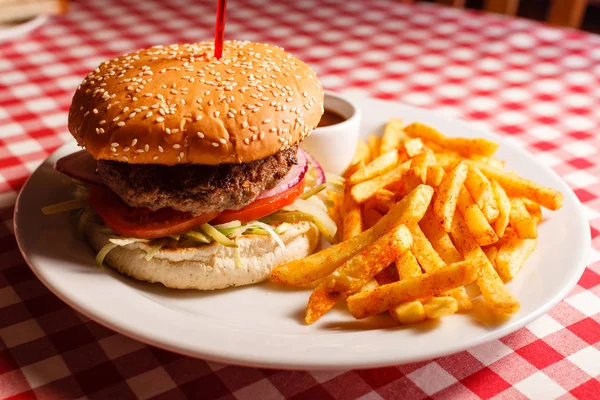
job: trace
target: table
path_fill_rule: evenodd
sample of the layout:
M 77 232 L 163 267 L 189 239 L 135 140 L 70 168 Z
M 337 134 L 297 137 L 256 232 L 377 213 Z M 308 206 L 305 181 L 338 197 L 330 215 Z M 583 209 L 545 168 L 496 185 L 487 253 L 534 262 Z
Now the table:
M 17 191 L 42 160 L 71 137 L 66 128 L 70 97 L 85 74 L 107 58 L 150 45 L 211 39 L 214 26 L 214 2 L 174 1 L 95 0 L 75 2 L 69 15 L 56 18 L 29 36 L 0 46 L 0 397 L 31 398 L 186 398 L 293 399 L 464 398 L 598 398 L 600 394 L 600 79 L 600 37 L 572 30 L 555 29 L 535 22 L 426 4 L 408 5 L 389 0 L 339 2 L 332 0 L 230 2 L 225 37 L 276 43 L 309 63 L 317 72 L 327 90 L 346 90 L 436 109 L 494 130 L 536 154 L 537 158 L 554 169 L 574 188 L 590 221 L 593 246 L 590 265 L 571 294 L 546 315 L 522 329 L 500 340 L 432 361 L 379 369 L 335 372 L 276 371 L 229 366 L 184 357 L 141 344 L 106 329 L 72 310 L 48 291 L 33 275 L 20 255 L 13 235 L 12 218 Z

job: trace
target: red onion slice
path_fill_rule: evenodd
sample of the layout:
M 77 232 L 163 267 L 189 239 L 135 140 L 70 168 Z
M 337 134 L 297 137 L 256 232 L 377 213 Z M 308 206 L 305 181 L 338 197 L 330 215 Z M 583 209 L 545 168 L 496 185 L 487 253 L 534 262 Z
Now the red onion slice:
M 256 199 L 260 199 L 274 196 L 294 186 L 302 180 L 308 169 L 308 163 L 307 154 L 299 148 L 297 155 L 298 163 L 291 168 L 283 179 L 273 188 L 269 190 L 262 192 Z
M 95 159 L 85 150 L 82 150 L 66 156 L 58 160 L 54 166 L 55 170 L 85 183 L 97 185 L 104 185 L 100 178 L 95 172 L 97 163 Z
M 326 177 L 325 173 L 323 169 L 319 163 L 311 154 L 300 149 L 305 155 L 307 157 L 309 164 L 313 167 L 314 167 L 317 172 L 317 186 L 322 184 L 326 182 Z

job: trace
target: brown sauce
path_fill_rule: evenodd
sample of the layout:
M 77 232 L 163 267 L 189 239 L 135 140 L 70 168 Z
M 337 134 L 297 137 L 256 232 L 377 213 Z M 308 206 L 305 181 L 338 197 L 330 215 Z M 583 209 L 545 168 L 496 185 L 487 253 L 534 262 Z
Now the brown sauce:
M 346 118 L 345 118 L 339 114 L 333 111 L 325 109 L 324 113 L 321 118 L 320 122 L 318 123 L 318 127 L 323 127 L 338 124 L 346 120 Z

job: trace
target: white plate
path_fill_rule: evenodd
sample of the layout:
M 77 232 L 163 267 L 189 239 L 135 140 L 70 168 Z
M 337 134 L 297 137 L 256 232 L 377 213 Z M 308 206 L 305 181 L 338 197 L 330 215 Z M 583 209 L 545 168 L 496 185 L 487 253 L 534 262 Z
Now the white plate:
M 22 36 L 36 29 L 47 21 L 49 17 L 46 15 L 39 15 L 39 16 L 30 18 L 16 23 L 4 24 L 0 24 L 0 43 Z
M 114 330 L 146 343 L 191 356 L 233 364 L 292 369 L 346 369 L 401 364 L 447 355 L 511 333 L 546 312 L 569 292 L 583 272 L 590 246 L 590 232 L 576 196 L 557 175 L 523 150 L 498 137 L 475 128 L 467 123 L 442 117 L 435 112 L 377 100 L 357 99 L 364 116 L 363 135 L 379 132 L 388 118 L 395 116 L 410 121 L 418 120 L 432 125 L 451 135 L 488 137 L 501 143 L 498 157 L 507 160 L 507 166 L 538 182 L 561 190 L 565 196 L 564 206 L 559 212 L 545 212 L 546 221 L 541 225 L 539 246 L 516 279 L 508 285 L 521 301 L 521 311 L 501 326 L 483 327 L 466 314 L 446 317 L 437 327 L 398 328 L 385 316 L 356 321 L 340 305 L 312 326 L 303 325 L 302 319 L 310 291 L 290 290 L 268 284 L 211 292 L 177 291 L 132 280 L 107 269 L 95 268 L 93 251 L 76 232 L 73 221 L 65 214 L 43 216 L 40 207 L 71 198 L 62 175 L 53 171 L 52 166 L 58 158 L 77 150 L 74 144 L 65 145 L 49 158 L 31 177 L 20 194 L 15 215 L 15 232 L 21 251 L 34 272 L 47 287 L 69 305 L 90 318 Z

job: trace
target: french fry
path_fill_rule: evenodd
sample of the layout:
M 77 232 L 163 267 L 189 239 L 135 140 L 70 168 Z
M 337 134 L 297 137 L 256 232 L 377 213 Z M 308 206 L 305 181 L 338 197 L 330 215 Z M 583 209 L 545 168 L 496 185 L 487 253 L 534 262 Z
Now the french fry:
M 482 247 L 482 249 L 487 258 L 494 267 L 495 267 L 495 260 L 498 250 L 498 246 L 497 244 L 493 244 L 488 246 Z M 502 277 L 500 273 L 498 274 Z
M 533 252 L 537 245 L 537 239 L 521 239 L 513 232 L 507 232 L 506 236 L 500 244 L 495 257 L 495 265 L 499 275 L 505 282 L 513 279 L 520 270 L 527 259 Z
M 467 191 L 465 187 L 461 188 L 457 204 L 457 208 L 461 212 L 472 235 L 480 246 L 484 246 L 498 242 L 498 237 L 493 229 L 489 224 L 482 211 L 473 201 L 468 191 Z
M 347 298 L 347 304 L 351 313 L 355 318 L 359 319 L 378 314 L 402 303 L 430 297 L 473 282 L 480 276 L 481 263 L 476 260 L 469 260 L 450 265 L 437 271 L 410 278 L 386 285 L 380 286 L 373 290 L 355 294 Z
M 395 322 L 401 325 L 405 325 L 417 323 L 423 321 L 427 318 L 423 304 L 420 301 L 417 300 L 405 302 L 393 307 L 391 307 L 389 311 L 390 315 Z
M 390 171 L 384 174 L 367 181 L 358 184 L 352 187 L 351 194 L 357 203 L 361 204 L 370 199 L 379 190 L 401 180 L 403 175 L 410 168 L 410 160 L 397 166 Z
M 470 166 L 465 182 L 465 186 L 469 192 L 474 202 L 481 210 L 487 221 L 491 223 L 497 219 L 499 215 L 499 211 L 496 202 L 490 181 L 476 167 Z
M 392 206 L 396 203 L 396 197 L 394 193 L 386 189 L 379 189 L 375 194 L 369 201 L 372 205 L 372 207 L 383 213 L 387 213 Z
M 358 235 L 363 231 L 361 206 L 355 202 L 350 193 L 352 188 L 351 186 L 345 186 L 342 205 L 343 231 L 343 240 L 347 240 Z
M 388 122 L 385 127 L 383 135 L 381 141 L 380 154 L 383 154 L 393 150 L 397 152 L 400 146 L 405 135 L 403 132 L 404 123 L 400 120 L 395 118 L 391 118 Z
M 376 279 L 373 278 L 363 285 L 360 291 L 367 291 L 372 290 L 379 286 L 379 285 Z
M 434 249 L 446 264 L 451 264 L 459 262 L 463 260 L 461 255 L 456 248 L 447 232 L 443 228 L 436 219 L 430 207 L 429 209 L 425 214 L 423 218 L 418 224 Z
M 420 138 L 416 138 L 414 139 L 410 139 L 406 141 L 405 142 L 403 146 L 405 152 L 409 159 L 410 158 L 411 158 L 422 152 L 424 148 L 424 144 Z
M 482 295 L 489 306 L 498 312 L 506 314 L 513 314 L 519 311 L 520 305 L 518 301 L 508 290 L 481 248 L 477 243 L 470 232 L 462 215 L 458 212 L 454 217 L 451 231 L 449 233 L 454 244 L 465 260 L 476 260 L 482 266 L 482 272 L 481 276 L 477 281 L 477 285 L 481 291 Z
M 461 189 L 467 176 L 468 168 L 464 161 L 460 161 L 454 168 L 447 173 L 438 188 L 438 192 L 433 204 L 433 211 L 438 221 L 444 228 L 447 232 L 450 231 L 453 217 L 455 213 L 459 195 Z
M 421 185 L 392 207 L 389 212 L 380 219 L 375 226 L 348 240 L 320 251 L 300 260 L 292 261 L 275 268 L 272 272 L 271 279 L 277 283 L 288 286 L 302 286 L 327 276 L 352 256 L 361 251 L 384 234 L 400 224 L 408 225 L 417 223 L 422 218 L 426 211 L 433 195 L 433 189 L 425 185 Z
M 363 140 L 359 140 L 357 146 L 354 156 L 351 162 L 351 165 L 358 163 L 362 161 L 366 164 L 370 162 L 371 160 L 371 155 L 369 147 Z
M 489 156 L 489 157 L 472 154 L 469 158 L 472 160 L 490 165 L 492 167 L 500 169 L 504 169 L 504 161 L 499 160 L 499 159 L 494 156 Z
M 446 266 L 446 264 L 435 250 L 417 223 L 414 225 L 408 226 L 412 234 L 413 240 L 411 251 L 417 260 L 423 270 L 427 273 L 433 272 Z M 402 274 L 400 274 L 401 278 Z
M 540 205 L 528 199 L 524 198 L 522 198 L 523 203 L 525 206 L 531 217 L 539 224 L 542 220 L 542 211 Z
M 548 209 L 552 210 L 556 210 L 562 207 L 564 197 L 560 192 L 527 179 L 521 177 L 514 173 L 497 168 L 481 162 L 464 159 L 466 163 L 477 167 L 488 179 L 497 181 L 503 188 L 508 195 L 512 197 L 523 197 L 535 202 Z M 436 156 L 437 162 L 446 169 L 450 168 L 460 159 L 457 155 L 449 154 L 439 154 Z
M 458 303 L 456 299 L 450 296 L 441 296 L 439 297 L 432 297 L 424 301 L 423 302 L 424 312 L 428 320 L 429 319 L 436 319 L 456 313 L 458 310 Z
M 370 135 L 367 140 L 367 144 L 369 148 L 371 160 L 375 159 L 380 155 L 381 139 L 380 137 L 374 135 Z
M 305 323 L 312 324 L 333 307 L 337 301 L 359 291 L 361 287 L 403 253 L 409 249 L 412 243 L 412 237 L 405 225 L 399 225 L 349 259 L 321 282 L 315 289 L 310 297 L 306 311 Z
M 420 123 L 416 122 L 404 128 L 407 136 L 420 138 L 426 142 L 431 142 L 445 148 L 453 151 L 465 157 L 475 154 L 486 156 L 492 155 L 498 149 L 498 144 L 490 141 L 486 139 L 478 138 L 473 139 L 469 138 L 463 138 L 447 137 L 435 129 Z
M 351 176 L 353 174 L 361 169 L 365 167 L 365 162 L 361 160 L 361 161 L 358 162 L 349 166 L 344 173 L 344 176 L 347 177 Z
M 537 238 L 537 223 L 535 219 L 531 217 L 525 206 L 520 198 L 511 198 L 511 210 L 509 218 L 510 222 L 510 225 L 521 239 L 533 239 Z
M 413 239 L 413 244 L 411 250 L 412 253 L 422 268 L 427 273 L 434 272 L 439 269 L 445 268 L 446 264 L 441 257 L 435 250 L 425 234 L 421 229 L 419 225 L 416 224 L 409 227 L 411 231 Z M 468 295 L 463 287 L 453 289 L 447 293 L 459 302 L 461 310 L 470 309 L 471 303 Z
M 427 169 L 427 179 L 426 184 L 435 188 L 437 188 L 441 183 L 445 174 L 444 170 L 441 166 L 435 165 L 430 165 Z
M 360 169 L 359 169 L 350 176 L 349 182 L 352 186 L 375 177 L 391 170 L 398 162 L 398 153 L 395 149 L 389 152 L 384 153 Z
M 412 167 L 407 171 L 406 171 L 402 178 L 402 185 L 403 183 L 402 192 L 409 192 L 419 185 L 425 183 L 422 178 L 422 174 L 420 168 L 416 167 Z
M 511 205 L 510 200 L 501 186 L 497 181 L 493 180 L 491 182 L 499 212 L 499 216 L 494 223 L 494 229 L 498 237 L 503 237 L 505 230 L 508 225 L 511 211 Z
M 365 208 L 363 214 L 363 220 L 364 226 L 367 230 L 373 226 L 382 218 L 383 214 L 373 208 Z
M 421 268 L 418 263 L 412 251 L 407 251 L 400 256 L 395 262 L 396 268 L 400 279 L 406 279 L 406 278 L 420 275 L 422 273 Z
M 427 149 L 426 150 L 414 156 L 411 160 L 411 168 L 417 168 L 421 173 L 420 178 L 421 176 L 421 183 L 425 183 L 427 179 L 427 171 L 428 167 L 434 165 L 436 162 L 435 156 L 431 150 Z

